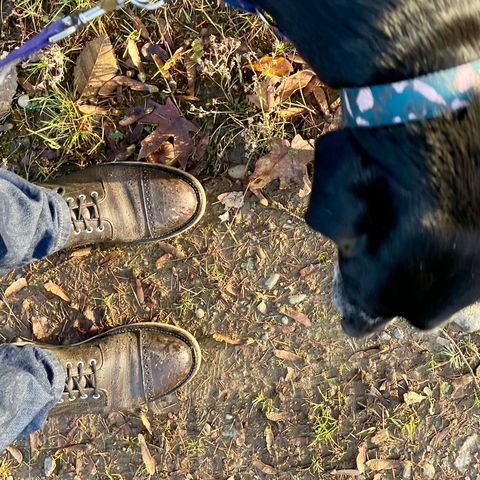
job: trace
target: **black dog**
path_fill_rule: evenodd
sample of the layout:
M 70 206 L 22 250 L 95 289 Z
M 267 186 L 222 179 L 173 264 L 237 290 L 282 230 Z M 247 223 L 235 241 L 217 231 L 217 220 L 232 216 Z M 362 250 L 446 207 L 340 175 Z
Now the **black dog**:
M 350 335 L 359 336 L 370 333 L 396 316 L 401 316 L 417 327 L 427 329 L 437 326 L 459 310 L 476 301 L 480 295 L 480 96 L 477 96 L 469 107 L 438 119 L 390 127 L 340 130 L 317 140 L 314 186 L 307 218 L 308 225 L 335 241 L 339 251 L 338 294 L 343 297 L 344 328 Z M 480 0 L 257 0 L 256 4 L 272 15 L 279 27 L 299 49 L 324 81 L 334 88 L 376 85 L 413 78 L 480 59 Z

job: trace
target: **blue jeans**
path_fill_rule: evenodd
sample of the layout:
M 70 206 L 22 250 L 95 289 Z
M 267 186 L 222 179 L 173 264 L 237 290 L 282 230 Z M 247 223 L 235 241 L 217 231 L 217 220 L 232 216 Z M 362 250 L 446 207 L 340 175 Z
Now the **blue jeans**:
M 70 234 L 70 214 L 67 204 L 58 193 L 32 184 L 5 169 L 0 169 L 0 277 L 13 268 L 23 266 L 52 254 L 64 246 Z M 28 434 L 42 426 L 49 411 L 60 398 L 64 388 L 65 376 L 63 368 L 54 354 L 33 346 L 20 347 L 3 343 L 0 347 L 0 452 L 16 439 Z

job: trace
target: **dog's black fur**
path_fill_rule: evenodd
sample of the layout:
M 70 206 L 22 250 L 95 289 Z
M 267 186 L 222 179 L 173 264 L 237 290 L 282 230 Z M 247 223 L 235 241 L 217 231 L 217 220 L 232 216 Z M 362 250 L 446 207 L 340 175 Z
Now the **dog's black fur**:
M 438 325 L 480 297 L 480 95 L 467 110 L 435 120 L 384 128 L 340 130 L 317 140 L 314 185 L 307 221 L 312 227 L 335 241 L 339 249 L 340 290 L 348 300 L 343 326 L 348 333 L 358 336 L 371 332 L 395 316 L 403 316 L 418 328 L 427 329 Z M 463 64 L 480 58 L 480 0 L 258 0 L 257 4 L 272 15 L 281 29 L 296 45 L 324 81 L 334 88 L 374 85 L 407 79 Z

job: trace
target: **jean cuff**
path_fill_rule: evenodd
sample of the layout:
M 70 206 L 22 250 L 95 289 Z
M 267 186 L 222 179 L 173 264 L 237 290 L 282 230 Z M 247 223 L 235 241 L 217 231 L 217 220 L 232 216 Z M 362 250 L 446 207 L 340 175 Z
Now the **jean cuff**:
M 70 237 L 71 231 L 71 217 L 69 208 L 67 203 L 63 197 L 54 190 L 46 189 L 48 193 L 47 194 L 51 202 L 55 204 L 55 209 L 59 215 L 58 222 L 59 220 L 59 225 L 57 241 L 54 250 L 54 252 L 61 250 L 65 246 L 67 242 Z

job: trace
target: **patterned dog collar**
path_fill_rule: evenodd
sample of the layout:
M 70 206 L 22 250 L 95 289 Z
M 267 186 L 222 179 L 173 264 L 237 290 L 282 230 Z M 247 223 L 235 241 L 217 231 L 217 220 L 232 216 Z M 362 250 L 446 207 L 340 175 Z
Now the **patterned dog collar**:
M 344 121 L 345 125 L 352 128 L 389 126 L 436 118 L 450 112 L 458 111 L 469 106 L 473 95 L 480 84 L 480 60 L 410 80 L 401 81 L 390 84 L 368 87 L 344 89 L 340 92 L 343 107 Z

